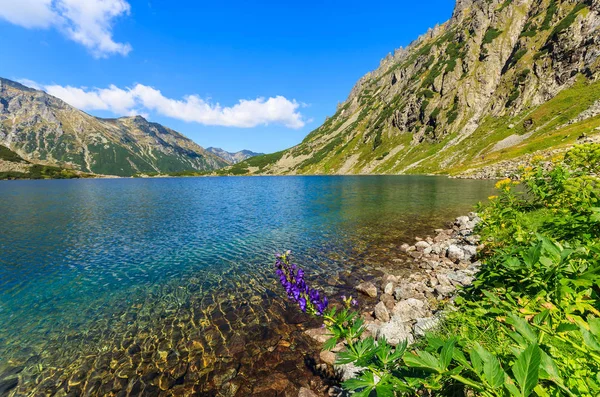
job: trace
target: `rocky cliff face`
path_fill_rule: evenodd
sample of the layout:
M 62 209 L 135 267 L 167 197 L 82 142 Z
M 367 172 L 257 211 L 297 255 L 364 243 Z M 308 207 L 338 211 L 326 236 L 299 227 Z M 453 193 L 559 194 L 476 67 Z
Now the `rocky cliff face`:
M 179 133 L 156 123 L 152 123 L 139 116 L 114 119 L 103 119 L 94 117 L 76 109 L 57 98 L 6 79 L 0 79 L 0 143 L 14 151 L 30 162 L 62 166 L 91 173 L 125 176 L 141 173 L 157 172 L 161 173 L 195 170 L 212 170 L 228 165 L 227 162 L 207 151 Z
M 243 150 L 236 152 L 228 152 L 220 148 L 209 147 L 205 149 L 212 153 L 221 158 L 230 164 L 236 164 L 252 157 L 258 156 L 264 153 L 258 153 L 247 150 Z
M 235 166 L 233 172 L 289 174 L 320 173 L 341 174 L 382 173 L 460 173 L 531 153 L 573 144 L 581 136 L 597 134 L 600 126 L 600 85 L 598 81 L 600 45 L 600 1 L 536 0 L 459 0 L 450 21 L 430 30 L 405 49 L 399 49 L 382 60 L 379 68 L 360 79 L 338 111 L 297 146 L 269 157 L 266 162 L 257 158 Z M 262 165 L 256 168 L 252 162 Z

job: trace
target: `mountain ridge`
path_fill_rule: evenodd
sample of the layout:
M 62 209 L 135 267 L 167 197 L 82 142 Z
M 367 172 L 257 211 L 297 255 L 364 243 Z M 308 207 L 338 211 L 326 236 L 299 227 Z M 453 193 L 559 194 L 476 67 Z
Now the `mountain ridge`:
M 104 119 L 90 115 L 45 92 L 33 89 L 8 79 L 0 78 L 0 143 L 30 162 L 58 166 L 90 173 L 123 176 L 130 176 L 140 173 L 165 173 L 187 171 L 208 171 L 220 168 L 230 164 L 201 147 L 180 133 L 157 123 L 150 122 L 141 116 Z
M 226 161 L 230 164 L 236 164 L 249 158 L 261 155 L 265 153 L 259 153 L 248 150 L 243 150 L 236 152 L 229 152 L 224 150 L 224 149 L 212 147 L 207 147 L 209 148 L 204 149 L 212 153 Z
M 220 172 L 234 174 L 404 174 L 408 173 L 464 175 L 505 160 L 518 160 L 525 155 L 558 149 L 564 150 L 584 136 L 598 135 L 600 107 L 599 59 L 600 49 L 600 1 L 516 0 L 459 0 L 449 21 L 431 29 L 404 49 L 399 49 L 382 60 L 378 68 L 359 79 L 344 102 L 339 105 L 336 113 L 294 147 L 268 156 L 252 158 Z

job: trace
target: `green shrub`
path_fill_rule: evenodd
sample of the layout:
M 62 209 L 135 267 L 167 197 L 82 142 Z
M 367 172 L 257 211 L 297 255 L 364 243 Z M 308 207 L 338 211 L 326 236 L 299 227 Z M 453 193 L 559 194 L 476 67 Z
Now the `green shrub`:
M 494 40 L 502 34 L 502 31 L 494 28 L 490 27 L 486 32 L 483 38 L 482 45 L 482 47 L 493 42 Z
M 550 29 L 552 21 L 553 18 L 556 13 L 558 8 L 556 0 L 550 0 L 550 3 L 547 9 L 547 11 L 543 23 L 542 21 L 541 30 L 546 30 Z

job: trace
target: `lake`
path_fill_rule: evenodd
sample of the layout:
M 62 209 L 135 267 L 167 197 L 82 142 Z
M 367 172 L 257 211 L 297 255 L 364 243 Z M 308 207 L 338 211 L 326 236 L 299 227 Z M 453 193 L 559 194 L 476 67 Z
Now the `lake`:
M 274 253 L 292 249 L 295 261 L 306 268 L 308 277 L 332 297 L 352 293 L 356 282 L 404 265 L 399 245 L 425 235 L 473 209 L 474 204 L 492 194 L 493 182 L 418 176 L 315 176 L 307 177 L 256 177 L 0 181 L 0 395 L 54 394 L 59 395 L 180 395 L 192 393 L 203 395 L 269 395 L 265 381 L 291 390 L 316 379 L 305 363 L 318 349 L 302 332 L 315 324 L 286 302 L 273 274 Z

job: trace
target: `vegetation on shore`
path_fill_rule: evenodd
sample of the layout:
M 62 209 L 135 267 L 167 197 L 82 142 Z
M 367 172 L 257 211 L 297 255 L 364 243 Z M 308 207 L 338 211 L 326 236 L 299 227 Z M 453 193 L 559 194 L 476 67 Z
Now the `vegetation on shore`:
M 93 178 L 94 175 L 58 167 L 34 164 L 34 165 L 30 166 L 26 172 L 8 171 L 0 172 L 0 180 L 34 179 L 68 179 L 89 178 Z
M 302 311 L 321 316 L 332 337 L 324 346 L 330 350 L 342 341 L 346 349 L 337 354 L 336 364 L 353 364 L 363 369 L 358 376 L 342 385 L 357 396 L 419 395 L 433 391 L 437 395 L 528 396 L 599 396 L 600 390 L 600 144 L 575 146 L 562 157 L 547 161 L 538 157 L 532 167 L 522 168 L 516 180 L 505 179 L 497 184 L 498 195 L 490 197 L 489 203 L 480 206 L 479 213 L 483 221 L 478 228 L 486 247 L 480 254 L 483 265 L 476 281 L 457 296 L 442 325 L 411 348 L 406 343 L 393 347 L 383 339 L 363 338 L 363 321 L 347 299 L 342 309 L 324 310 L 321 296 L 313 302 L 303 274 L 297 284 L 298 269 L 291 266 L 287 254 L 278 258 L 278 273 L 290 297 L 298 302 Z

